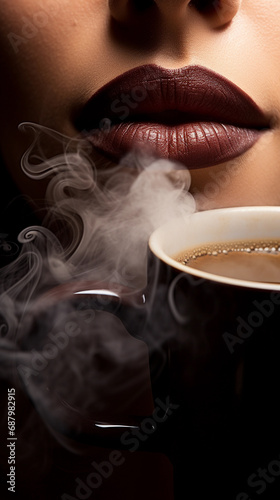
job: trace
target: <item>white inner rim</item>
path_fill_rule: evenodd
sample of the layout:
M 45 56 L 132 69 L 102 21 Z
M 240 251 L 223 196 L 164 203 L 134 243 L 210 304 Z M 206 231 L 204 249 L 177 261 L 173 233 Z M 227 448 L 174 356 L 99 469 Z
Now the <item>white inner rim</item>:
M 200 278 L 222 283 L 250 288 L 280 291 L 280 284 L 249 281 L 224 277 L 198 270 L 177 262 L 174 257 L 187 250 L 198 246 L 221 242 L 266 239 L 280 239 L 280 207 L 236 207 L 238 208 L 218 209 L 195 213 L 180 219 L 173 220 L 156 230 L 150 237 L 149 244 L 151 251 L 161 260 L 170 266 L 180 271 Z

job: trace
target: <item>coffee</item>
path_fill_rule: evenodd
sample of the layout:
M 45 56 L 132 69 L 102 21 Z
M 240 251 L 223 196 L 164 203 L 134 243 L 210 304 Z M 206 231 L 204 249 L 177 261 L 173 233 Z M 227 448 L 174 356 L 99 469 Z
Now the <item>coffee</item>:
M 253 241 L 242 241 L 212 244 L 208 246 L 207 245 L 188 250 L 176 257 L 177 261 L 195 269 L 216 275 L 237 279 L 259 282 L 270 283 L 280 283 L 280 240 L 255 240 Z

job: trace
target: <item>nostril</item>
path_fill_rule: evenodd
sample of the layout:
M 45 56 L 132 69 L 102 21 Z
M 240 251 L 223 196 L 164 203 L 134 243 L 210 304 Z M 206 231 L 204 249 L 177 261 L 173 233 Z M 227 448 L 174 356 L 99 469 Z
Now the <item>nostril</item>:
M 126 23 L 130 21 L 138 14 L 144 12 L 150 8 L 155 5 L 154 0 L 108 0 L 108 4 L 112 18 L 117 21 Z
M 198 11 L 203 12 L 208 12 L 218 10 L 220 6 L 220 0 L 191 0 L 190 4 L 188 5 L 195 7 Z
M 135 10 L 139 11 L 143 11 L 149 8 L 154 5 L 154 0 L 133 0 L 133 5 L 135 9 Z

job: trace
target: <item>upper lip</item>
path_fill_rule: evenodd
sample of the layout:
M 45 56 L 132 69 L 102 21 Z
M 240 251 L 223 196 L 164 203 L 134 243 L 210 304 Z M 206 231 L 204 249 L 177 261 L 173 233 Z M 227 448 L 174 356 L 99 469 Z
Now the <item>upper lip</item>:
M 209 121 L 249 128 L 260 129 L 269 127 L 269 120 L 253 100 L 242 90 L 233 83 L 222 76 L 201 66 L 191 66 L 172 70 L 163 68 L 156 65 L 144 65 L 131 70 L 117 77 L 105 85 L 94 94 L 86 104 L 75 123 L 79 130 L 91 130 L 101 128 L 104 119 L 110 120 L 111 124 L 116 124 L 127 121 L 134 122 L 140 122 L 145 121 L 172 124 L 191 122 Z

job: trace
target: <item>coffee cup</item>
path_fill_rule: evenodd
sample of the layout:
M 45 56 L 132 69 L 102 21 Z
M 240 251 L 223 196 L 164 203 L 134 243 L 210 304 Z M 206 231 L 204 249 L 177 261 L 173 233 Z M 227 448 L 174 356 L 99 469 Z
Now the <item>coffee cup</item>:
M 168 429 L 170 441 L 178 441 L 169 451 L 175 465 L 176 477 L 175 485 L 178 498 L 188 483 L 194 498 L 202 498 L 209 490 L 216 494 L 216 498 L 249 498 L 258 488 L 251 480 L 249 492 L 244 491 L 253 476 L 253 472 L 265 461 L 278 456 L 277 441 L 279 447 L 279 410 L 276 402 L 280 376 L 278 357 L 280 350 L 280 283 L 274 282 L 256 280 L 252 271 L 249 280 L 214 274 L 191 266 L 178 262 L 177 257 L 185 253 L 192 255 L 195 249 L 215 249 L 213 259 L 217 258 L 217 249 L 242 247 L 249 257 L 249 265 L 254 269 L 255 249 L 264 256 L 263 262 L 265 267 L 266 256 L 274 258 L 278 252 L 280 207 L 240 207 L 199 212 L 184 219 L 173 221 L 158 229 L 150 238 L 150 268 L 157 277 L 155 287 L 166 284 L 166 293 L 162 303 L 169 313 L 169 319 L 172 324 L 169 341 L 169 399 L 180 406 L 173 424 L 173 433 Z M 188 482 L 186 475 L 187 468 L 192 479 Z M 157 322 L 155 313 L 150 323 Z M 203 470 L 204 483 L 200 482 Z
M 239 207 L 200 212 L 169 222 L 155 231 L 149 239 L 147 285 L 140 293 L 116 285 L 83 281 L 74 283 L 70 286 L 57 288 L 46 295 L 39 308 L 40 322 L 44 325 L 44 313 L 55 318 L 58 303 L 70 301 L 79 312 L 102 310 L 117 316 L 130 334 L 144 343 L 148 348 L 151 383 L 155 412 L 160 406 L 160 412 L 145 416 L 145 427 L 150 421 L 150 431 L 139 445 L 140 450 L 165 452 L 174 465 L 176 498 L 181 498 L 181 489 L 196 492 L 192 498 L 201 498 L 208 488 L 225 499 L 229 490 L 238 492 L 239 485 L 253 467 L 258 456 L 261 464 L 260 444 L 266 446 L 266 456 L 274 449 L 267 436 L 278 435 L 278 423 L 279 412 L 275 410 L 275 397 L 280 381 L 280 369 L 276 359 L 280 348 L 280 283 L 240 279 L 206 272 L 178 261 L 177 257 L 185 252 L 222 243 L 230 246 L 234 242 L 244 242 L 244 248 L 253 243 L 280 241 L 280 207 Z M 143 416 L 132 421 L 116 422 L 106 419 L 106 426 L 95 420 L 93 415 L 90 423 L 79 413 L 78 420 L 75 412 L 70 415 L 59 411 L 57 420 L 52 417 L 52 425 L 59 431 L 75 440 L 108 447 L 125 448 L 129 434 L 135 435 L 135 429 L 141 430 Z M 66 417 L 67 425 L 61 425 L 60 419 Z M 260 435 L 255 443 L 256 432 Z M 202 472 L 205 482 L 200 480 Z

